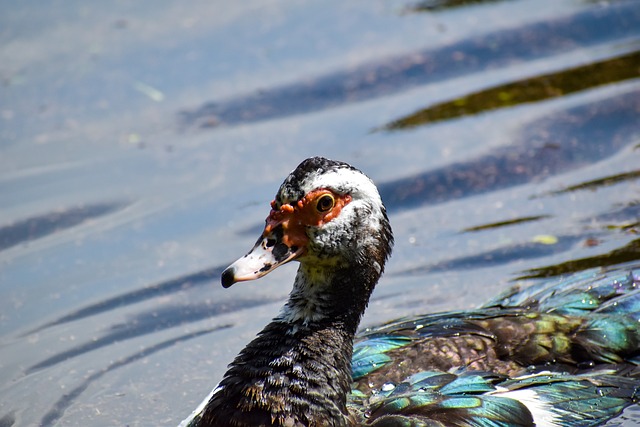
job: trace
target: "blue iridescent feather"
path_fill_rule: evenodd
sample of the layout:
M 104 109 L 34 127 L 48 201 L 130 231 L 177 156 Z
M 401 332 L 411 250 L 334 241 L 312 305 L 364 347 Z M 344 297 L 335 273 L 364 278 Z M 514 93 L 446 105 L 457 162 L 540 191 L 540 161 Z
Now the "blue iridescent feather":
M 401 319 L 386 325 L 364 331 L 355 341 L 353 359 L 354 390 L 351 403 L 368 423 L 375 426 L 533 426 L 533 416 L 546 418 L 547 425 L 596 426 L 606 421 L 640 398 L 640 271 L 603 274 L 596 271 L 588 271 L 563 280 L 541 283 L 528 288 L 511 290 L 474 311 L 443 313 Z M 476 354 L 481 347 L 488 349 L 482 370 L 474 370 L 470 364 L 452 365 L 448 372 L 443 372 L 440 366 L 434 366 L 433 354 L 441 351 L 444 357 L 464 357 L 464 353 Z M 408 375 L 399 380 L 390 377 L 403 367 Z M 468 346 L 463 349 L 447 342 Z

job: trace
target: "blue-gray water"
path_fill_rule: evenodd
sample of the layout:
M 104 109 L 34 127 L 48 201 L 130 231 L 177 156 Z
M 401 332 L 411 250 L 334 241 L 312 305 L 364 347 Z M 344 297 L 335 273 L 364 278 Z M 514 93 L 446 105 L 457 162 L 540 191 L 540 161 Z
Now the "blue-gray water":
M 274 315 L 288 293 L 296 266 L 285 267 L 256 282 L 239 284 L 225 291 L 219 284 L 219 271 L 252 247 L 281 180 L 306 156 L 322 155 L 352 163 L 377 181 L 388 208 L 397 241 L 393 257 L 363 320 L 367 326 L 414 313 L 473 307 L 523 278 L 552 275 L 640 261 L 640 1 L 537 0 L 487 1 L 259 1 L 51 2 L 2 0 L 0 18 L 0 425 L 130 426 L 173 425 L 186 416 L 218 381 L 233 356 Z M 640 411 L 634 406 L 612 425 L 640 425 Z

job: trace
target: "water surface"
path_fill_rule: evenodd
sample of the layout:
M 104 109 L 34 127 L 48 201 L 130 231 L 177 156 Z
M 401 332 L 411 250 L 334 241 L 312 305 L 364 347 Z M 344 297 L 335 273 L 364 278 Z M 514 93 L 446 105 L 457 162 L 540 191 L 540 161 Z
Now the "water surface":
M 376 180 L 388 208 L 397 241 L 393 257 L 363 320 L 366 326 L 414 313 L 475 307 L 511 285 L 598 267 L 617 268 L 640 261 L 640 1 L 521 0 L 504 1 L 228 2 L 162 0 L 155 2 L 85 3 L 2 2 L 0 33 L 0 425 L 174 425 L 184 418 L 217 382 L 233 357 L 276 312 L 289 291 L 296 266 L 287 266 L 258 281 L 223 290 L 218 281 L 221 270 L 252 247 L 280 182 L 303 158 L 318 154 L 352 163 Z M 640 425 L 640 411 L 634 406 L 612 425 Z

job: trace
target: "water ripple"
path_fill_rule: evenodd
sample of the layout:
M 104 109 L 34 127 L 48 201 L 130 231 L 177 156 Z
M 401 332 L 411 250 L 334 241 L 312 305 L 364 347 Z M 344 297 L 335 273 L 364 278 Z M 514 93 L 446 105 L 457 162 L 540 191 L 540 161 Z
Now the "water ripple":
M 398 93 L 414 87 L 500 67 L 519 62 L 525 62 L 596 44 L 638 36 L 640 31 L 640 9 L 635 1 L 598 8 L 590 8 L 570 16 L 523 26 L 467 39 L 434 49 L 429 49 L 325 75 L 314 79 L 305 77 L 305 81 L 263 90 L 257 93 L 241 96 L 218 102 L 210 102 L 190 111 L 184 111 L 180 114 L 183 127 L 211 127 L 253 122 L 302 114 Z
M 182 342 L 192 339 L 214 332 L 229 328 L 231 325 L 222 325 L 215 327 L 202 330 L 190 333 L 161 342 L 129 356 L 119 361 L 113 363 L 105 369 L 94 373 L 90 375 L 79 385 L 69 392 L 62 395 L 48 412 L 43 416 L 39 424 L 44 426 L 53 425 L 64 415 L 65 410 L 71 406 L 74 402 L 92 383 L 111 371 L 120 368 L 165 349 Z
M 45 213 L 41 215 L 35 216 L 0 227 L 0 251 L 4 250 L 22 243 L 38 239 L 70 228 L 83 223 L 91 219 L 97 218 L 120 210 L 129 205 L 126 202 L 118 201 L 116 202 L 106 202 L 91 204 L 77 206 Z

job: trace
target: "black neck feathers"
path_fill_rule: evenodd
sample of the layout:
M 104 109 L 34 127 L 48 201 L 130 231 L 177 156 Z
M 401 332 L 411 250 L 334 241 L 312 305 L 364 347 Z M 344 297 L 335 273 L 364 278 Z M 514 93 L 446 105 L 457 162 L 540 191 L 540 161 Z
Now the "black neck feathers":
M 345 330 L 342 324 L 322 321 L 307 326 L 298 325 L 294 328 L 289 324 L 276 320 L 270 324 L 236 357 L 219 386 L 220 390 L 213 396 L 206 408 L 199 426 L 311 426 L 347 426 L 346 396 L 350 389 L 351 380 L 350 376 L 353 334 Z
M 323 300 L 312 308 L 308 318 L 289 319 L 286 314 L 296 303 L 294 290 L 281 315 L 260 332 L 256 338 L 246 346 L 231 364 L 221 383 L 204 410 L 199 426 L 233 427 L 266 426 L 352 426 L 346 404 L 346 399 L 351 387 L 351 360 L 354 335 L 371 293 L 381 271 L 369 271 L 362 268 L 352 268 L 344 271 L 338 270 L 330 284 L 326 284 L 322 290 Z M 296 282 L 303 280 L 299 273 Z

